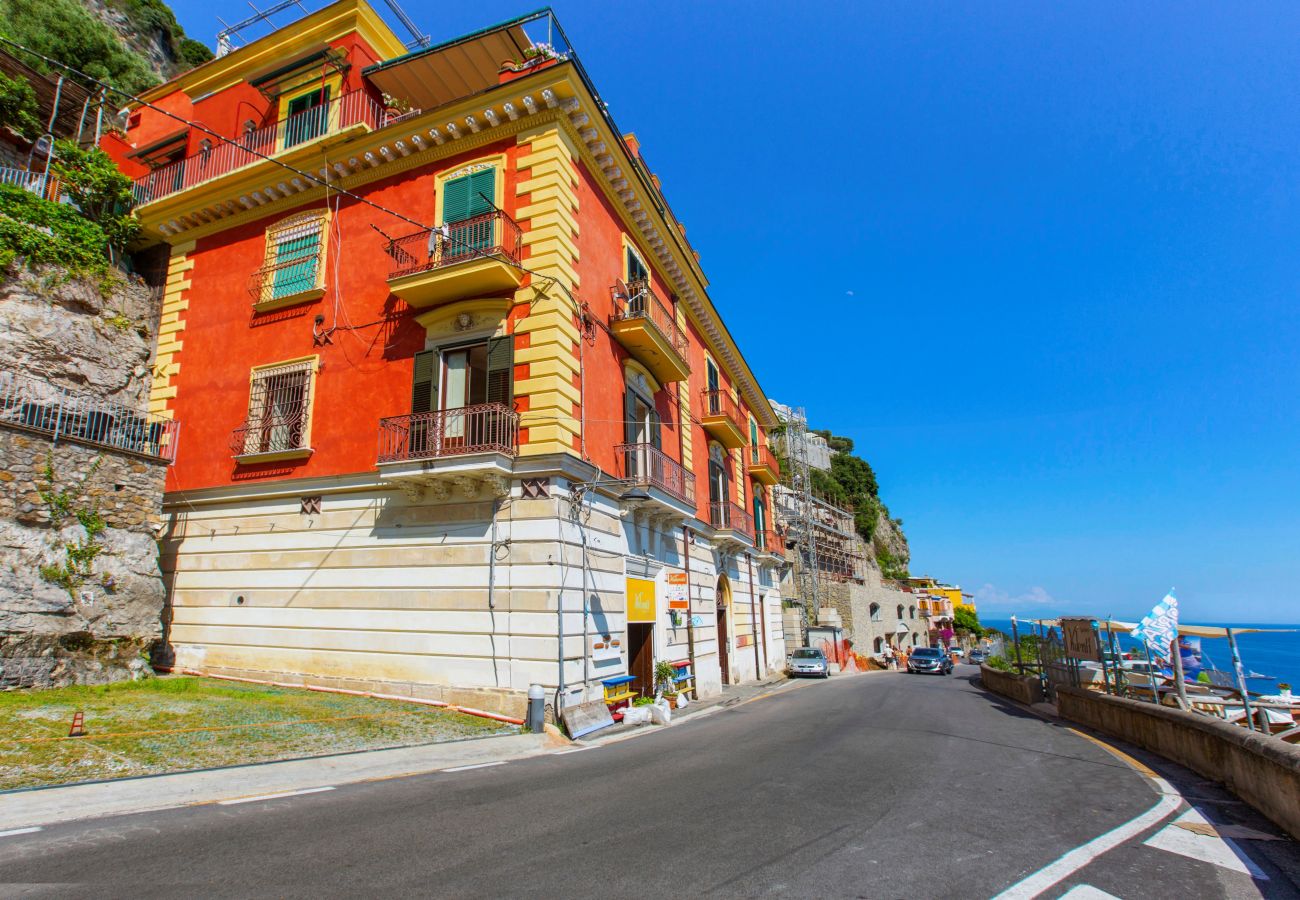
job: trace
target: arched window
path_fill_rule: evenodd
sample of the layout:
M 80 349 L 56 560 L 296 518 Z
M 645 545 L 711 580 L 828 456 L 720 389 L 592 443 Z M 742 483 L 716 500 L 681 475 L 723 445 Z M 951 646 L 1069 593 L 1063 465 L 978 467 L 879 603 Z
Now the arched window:
M 870 618 L 873 621 L 881 621 L 881 612 L 879 604 L 875 603 L 871 603 L 869 608 Z
M 912 646 L 919 646 L 919 634 L 914 632 L 912 634 Z
M 882 652 L 884 643 L 883 638 L 879 636 L 875 637 L 873 642 L 874 652 L 878 654 L 878 653 Z
M 916 608 L 913 604 L 913 606 L 909 606 L 909 610 L 908 617 L 911 618 L 915 618 L 916 614 Z
M 904 607 L 901 603 L 897 607 L 897 616 L 900 620 L 904 618 Z

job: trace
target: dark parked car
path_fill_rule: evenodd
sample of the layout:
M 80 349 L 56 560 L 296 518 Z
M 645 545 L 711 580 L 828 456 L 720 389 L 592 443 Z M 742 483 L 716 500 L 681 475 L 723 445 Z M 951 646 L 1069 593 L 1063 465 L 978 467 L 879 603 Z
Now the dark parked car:
M 953 671 L 953 663 L 950 655 L 939 648 L 917 648 L 912 650 L 908 658 L 907 668 L 909 673 L 913 673 L 947 675 Z
M 820 649 L 804 647 L 795 650 L 792 655 L 788 658 L 787 665 L 789 672 L 792 676 L 805 675 L 814 675 L 824 678 L 828 678 L 830 673 L 828 661 Z

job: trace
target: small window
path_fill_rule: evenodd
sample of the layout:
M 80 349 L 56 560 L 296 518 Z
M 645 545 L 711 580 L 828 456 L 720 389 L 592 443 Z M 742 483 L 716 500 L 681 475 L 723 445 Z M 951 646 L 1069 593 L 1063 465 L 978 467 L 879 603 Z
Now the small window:
M 308 361 L 258 369 L 253 372 L 247 419 L 242 430 L 242 439 L 236 442 L 235 450 L 240 456 L 308 449 L 310 394 L 314 361 Z
M 872 603 L 869 608 L 870 618 L 873 621 L 881 621 L 881 609 L 879 605 L 880 604 Z
M 904 618 L 904 607 L 901 603 L 897 607 L 897 616 L 900 620 Z

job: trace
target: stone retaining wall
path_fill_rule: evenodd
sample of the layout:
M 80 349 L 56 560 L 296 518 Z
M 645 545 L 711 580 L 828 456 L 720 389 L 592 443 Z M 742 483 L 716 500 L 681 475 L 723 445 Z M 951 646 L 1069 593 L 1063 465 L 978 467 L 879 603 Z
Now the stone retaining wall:
M 1026 705 L 1040 702 L 1043 698 L 1039 679 L 1034 676 L 1022 676 L 981 665 L 981 680 L 983 685 L 991 691 Z
M 1056 688 L 1059 715 L 1157 754 L 1221 783 L 1293 836 L 1300 839 L 1300 747 L 1204 715 L 1070 687 Z

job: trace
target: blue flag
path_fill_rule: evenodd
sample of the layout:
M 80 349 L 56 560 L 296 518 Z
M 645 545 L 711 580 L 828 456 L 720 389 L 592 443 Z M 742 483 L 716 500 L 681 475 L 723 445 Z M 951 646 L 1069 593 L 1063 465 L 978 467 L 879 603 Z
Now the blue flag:
M 1132 637 L 1144 643 L 1152 655 L 1164 661 L 1171 661 L 1170 647 L 1177 634 L 1178 620 L 1178 607 L 1175 593 L 1172 588 L 1167 595 L 1138 624 L 1132 631 Z

